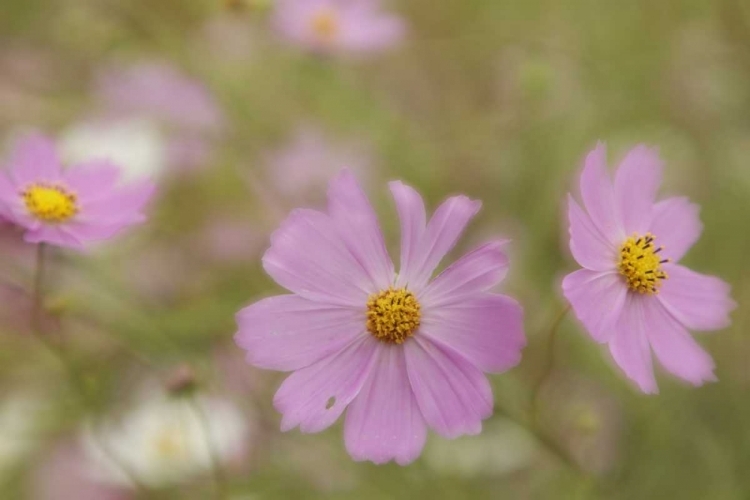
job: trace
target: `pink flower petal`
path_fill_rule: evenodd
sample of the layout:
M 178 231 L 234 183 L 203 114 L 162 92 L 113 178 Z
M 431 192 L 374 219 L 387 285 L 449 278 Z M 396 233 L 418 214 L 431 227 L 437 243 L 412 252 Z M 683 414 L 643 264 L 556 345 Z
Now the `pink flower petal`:
M 421 337 L 414 337 L 403 344 L 406 357 L 408 377 L 422 414 L 429 426 L 444 437 L 453 438 L 466 434 L 474 435 L 481 432 L 482 420 L 489 417 L 493 410 L 493 397 L 490 385 L 482 372 L 460 355 L 442 349 L 437 345 Z
M 678 377 L 696 386 L 701 386 L 704 382 L 717 380 L 713 373 L 714 365 L 712 358 L 696 343 L 680 323 L 664 308 L 660 302 L 652 297 L 645 297 L 652 300 L 643 300 L 643 311 L 646 331 L 652 348 L 657 357 L 666 370 Z
M 332 219 L 324 214 L 313 210 L 300 209 L 293 211 L 271 237 L 271 246 L 263 258 L 264 269 L 278 284 L 307 299 L 324 303 L 356 307 L 362 307 L 367 301 L 368 296 L 377 291 L 365 270 L 346 247 Z
M 342 238 L 353 255 L 363 266 L 378 289 L 386 289 L 393 284 L 394 270 L 393 264 L 387 250 L 377 218 L 366 196 L 353 175 L 349 170 L 345 170 L 331 181 L 328 193 L 328 212 L 338 227 Z
M 586 209 L 593 222 L 610 243 L 617 245 L 625 240 L 625 234 L 615 200 L 613 185 L 607 172 L 606 149 L 603 143 L 599 143 L 595 149 L 586 156 L 585 164 L 580 183 L 581 195 Z
M 405 360 L 404 350 L 399 346 L 383 344 L 379 346 L 377 358 L 368 380 L 357 397 L 348 408 L 345 423 L 345 441 L 348 452 L 356 461 L 369 460 L 377 464 L 381 464 L 393 460 L 402 465 L 407 465 L 416 459 L 421 452 L 426 440 L 427 428 L 409 383 Z
M 237 315 L 238 331 L 235 336 L 236 343 L 247 351 L 247 361 L 252 365 L 262 368 L 286 371 L 299 369 L 316 362 L 325 357 L 340 351 L 365 331 L 364 304 L 361 310 L 324 305 L 310 301 L 295 295 L 283 295 L 267 298 L 241 310 Z
M 426 228 L 426 213 L 422 198 L 415 190 L 399 181 L 388 183 L 395 201 L 401 225 L 401 250 L 399 275 L 397 279 L 397 286 L 401 286 L 408 282 L 413 273 L 420 264 L 418 257 L 419 244 Z
M 622 161 L 617 171 L 614 185 L 619 214 L 621 215 L 625 233 L 629 235 L 636 233 L 641 235 L 648 232 L 652 214 L 652 208 L 662 180 L 662 171 L 663 165 L 657 151 L 650 149 L 645 146 L 641 145 L 632 149 Z
M 655 380 L 647 331 L 651 326 L 647 322 L 643 301 L 654 300 L 654 297 L 628 293 L 626 303 L 623 312 L 616 325 L 615 331 L 609 343 L 609 349 L 615 361 L 627 376 L 636 383 L 643 392 L 649 394 L 658 394 L 658 388 Z
M 653 209 L 653 218 L 650 230 L 656 236 L 656 241 L 660 246 L 664 246 L 664 255 L 670 258 L 672 262 L 678 262 L 697 241 L 702 233 L 703 227 L 699 217 L 700 206 L 690 203 L 688 199 L 683 197 L 676 197 L 667 199 L 656 204 Z
M 419 333 L 439 345 L 446 351 L 455 351 L 483 371 L 498 373 L 506 371 L 520 363 L 522 350 L 526 344 L 523 325 L 523 310 L 516 301 L 506 296 L 486 293 L 469 298 L 462 302 L 425 310 L 420 328 Z
M 418 291 L 422 289 L 431 277 L 435 269 L 446 254 L 451 250 L 469 222 L 478 212 L 481 207 L 481 202 L 469 199 L 463 195 L 450 198 L 440 205 L 431 219 L 416 249 L 416 255 L 414 259 L 415 267 L 410 270 L 407 284 L 412 289 Z
M 599 230 L 588 215 L 582 210 L 573 197 L 568 195 L 568 213 L 570 225 L 569 229 L 570 237 L 570 249 L 575 259 L 581 266 L 594 271 L 607 271 L 613 269 L 617 260 L 616 249 Z
M 381 344 L 370 335 L 363 335 L 346 348 L 323 359 L 314 364 L 296 371 L 285 380 L 274 397 L 274 407 L 283 414 L 281 430 L 285 432 L 299 426 L 303 433 L 313 433 L 322 431 L 334 423 L 353 399 L 357 396 L 370 375 L 377 351 Z
M 52 183 L 59 182 L 61 178 L 61 165 L 53 141 L 44 135 L 34 133 L 20 139 L 15 146 L 10 157 L 11 176 L 17 185 L 24 187 L 31 183 L 40 182 L 48 182 Z
M 576 316 L 584 325 L 594 340 L 600 343 L 607 342 L 613 334 L 615 325 L 623 311 L 626 300 L 628 289 L 621 276 L 615 272 L 599 272 L 587 270 L 578 270 L 566 276 L 563 281 L 563 293 L 572 306 Z
M 697 273 L 680 265 L 669 264 L 663 267 L 670 278 L 663 281 L 658 298 L 671 315 L 690 330 L 707 331 L 722 329 L 727 327 L 731 324 L 730 313 L 736 306 L 730 295 L 730 285 L 718 278 Z
M 36 229 L 30 229 L 25 233 L 24 238 L 26 242 L 35 244 L 42 243 L 46 243 L 59 246 L 81 250 L 85 248 L 84 244 L 77 236 L 66 230 L 65 226 L 59 225 L 46 225 L 42 224 Z
M 508 258 L 501 249 L 507 244 L 507 240 L 498 240 L 486 244 L 466 254 L 450 266 L 431 282 L 427 286 L 423 294 L 419 297 L 424 306 L 429 306 L 435 308 L 452 303 L 460 302 L 468 296 L 489 290 L 503 280 L 508 270 Z
M 95 160 L 90 162 L 75 166 L 65 171 L 64 176 L 68 184 L 76 187 L 76 194 L 80 200 L 93 201 L 107 196 L 115 189 L 121 174 L 120 169 L 108 160 Z

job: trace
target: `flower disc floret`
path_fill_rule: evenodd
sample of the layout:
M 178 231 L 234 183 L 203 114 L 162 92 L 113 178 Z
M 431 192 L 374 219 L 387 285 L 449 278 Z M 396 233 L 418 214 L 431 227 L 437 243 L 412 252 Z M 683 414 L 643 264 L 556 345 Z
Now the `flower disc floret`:
M 421 307 L 414 294 L 405 288 L 397 289 L 391 288 L 382 292 L 372 295 L 367 302 L 367 330 L 376 338 L 384 342 L 400 344 L 413 335 L 420 325 L 421 313 Z

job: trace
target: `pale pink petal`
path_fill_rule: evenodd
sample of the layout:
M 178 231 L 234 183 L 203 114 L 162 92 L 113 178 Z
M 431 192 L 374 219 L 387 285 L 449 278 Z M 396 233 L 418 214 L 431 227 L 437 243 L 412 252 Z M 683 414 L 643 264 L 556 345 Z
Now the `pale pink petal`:
M 359 394 L 348 408 L 345 423 L 345 441 L 347 450 L 355 461 L 367 460 L 380 464 L 393 460 L 402 465 L 407 465 L 419 457 L 426 440 L 427 428 L 410 386 L 406 367 L 404 352 L 401 346 L 383 344 L 379 346 L 377 359 L 366 383 Z
M 9 164 L 11 171 L 11 175 L 17 185 L 24 187 L 30 183 L 39 182 L 45 182 L 54 183 L 59 181 L 61 177 L 61 166 L 54 142 L 49 138 L 38 133 L 34 133 L 19 139 L 12 152 Z
M 152 197 L 156 187 L 151 181 L 142 181 L 103 192 L 101 196 L 94 199 L 81 199 L 79 205 L 80 210 L 74 219 L 78 222 L 93 225 L 107 225 L 136 223 L 141 221 L 145 218 L 141 212 Z
M 586 159 L 580 182 L 581 195 L 587 212 L 596 226 L 611 244 L 617 245 L 625 239 L 625 233 L 615 200 L 613 184 L 607 172 L 606 149 L 603 143 L 599 143 L 595 149 L 589 153 Z
M 234 338 L 238 345 L 247 351 L 247 360 L 249 364 L 262 368 L 286 371 L 302 368 L 341 350 L 358 336 L 365 333 L 364 303 L 361 310 L 333 306 L 312 302 L 296 295 L 283 295 L 264 299 L 240 311 L 236 317 L 239 329 Z
M 450 198 L 440 205 L 431 219 L 415 251 L 416 255 L 414 259 L 415 267 L 409 271 L 408 286 L 413 290 L 420 291 L 431 277 L 435 269 L 446 254 L 451 250 L 469 222 L 478 212 L 481 207 L 481 202 L 462 196 L 458 196 Z
M 667 199 L 656 204 L 653 209 L 653 218 L 650 229 L 654 235 L 659 246 L 664 246 L 663 254 L 674 262 L 678 262 L 697 241 L 702 233 L 703 227 L 699 217 L 700 207 L 692 203 L 685 197 L 677 197 Z
M 377 218 L 365 194 L 360 187 L 351 171 L 345 170 L 331 181 L 328 193 L 328 213 L 335 222 L 340 232 L 341 237 L 354 257 L 360 262 L 378 289 L 386 289 L 393 284 L 394 272 L 393 264 L 388 254 Z
M 426 309 L 423 315 L 419 333 L 448 351 L 454 350 L 484 372 L 500 373 L 508 370 L 520 362 L 522 351 L 526 344 L 523 325 L 523 310 L 515 300 L 507 296 L 484 293 L 466 299 L 462 302 Z
M 66 233 L 81 241 L 102 241 L 114 237 L 128 226 L 145 221 L 145 217 L 141 215 L 137 215 L 130 219 L 121 221 L 121 223 L 110 225 L 91 225 L 75 222 L 66 224 L 62 226 Z
M 419 298 L 423 305 L 435 308 L 445 305 L 462 301 L 468 296 L 489 290 L 504 279 L 508 270 L 508 258 L 501 249 L 507 244 L 508 240 L 498 240 L 486 244 L 466 254 L 450 266 L 431 282 L 427 286 Z
M 643 301 L 656 300 L 651 296 L 645 296 L 629 293 L 622 313 L 616 325 L 614 334 L 609 343 L 609 349 L 615 361 L 627 376 L 636 383 L 643 392 L 649 394 L 659 393 L 655 379 L 647 331 L 650 327 L 646 320 Z
M 663 267 L 669 278 L 663 281 L 658 298 L 671 315 L 689 329 L 701 331 L 719 330 L 727 327 L 731 324 L 730 313 L 736 306 L 730 295 L 730 285 L 718 278 L 697 273 L 689 269 L 679 265 L 668 264 Z
M 120 168 L 114 164 L 107 160 L 94 160 L 87 163 L 75 166 L 64 172 L 64 176 L 68 185 L 75 186 L 77 198 L 87 201 L 108 196 L 116 186 L 121 174 Z
M 448 438 L 454 438 L 466 434 L 474 435 L 481 432 L 482 420 L 489 417 L 493 411 L 493 397 L 490 385 L 482 372 L 463 357 L 454 352 L 444 350 L 436 344 L 422 337 L 414 337 L 403 344 L 406 358 L 408 378 L 422 414 L 429 426 L 439 434 Z
M 399 181 L 393 181 L 389 186 L 395 201 L 401 225 L 401 250 L 399 275 L 397 279 L 397 286 L 402 286 L 409 281 L 413 273 L 420 265 L 418 251 L 420 242 L 426 229 L 426 215 L 424 203 L 420 195 L 412 188 Z
M 376 353 L 381 344 L 370 335 L 364 335 L 341 351 L 333 354 L 311 365 L 296 371 L 285 380 L 274 397 L 274 406 L 282 415 L 281 431 L 287 431 L 299 426 L 301 431 L 305 433 L 320 432 L 334 423 L 353 399 L 357 396 L 370 375 Z
M 42 224 L 36 229 L 28 230 L 24 235 L 24 240 L 29 243 L 45 243 L 80 250 L 84 249 L 85 247 L 82 241 L 68 231 L 61 225 L 50 225 Z
M 615 324 L 623 312 L 628 290 L 622 276 L 615 272 L 599 272 L 587 270 L 578 270 L 566 276 L 563 281 L 563 291 L 566 298 L 570 303 L 576 316 L 584 325 L 594 340 L 601 343 L 607 342 L 613 334 Z
M 574 258 L 581 266 L 594 271 L 606 271 L 614 268 L 617 260 L 616 248 L 599 230 L 588 215 L 584 212 L 570 194 L 568 200 L 568 206 L 570 242 L 570 248 Z
M 263 258 L 264 269 L 277 283 L 291 291 L 311 300 L 332 304 L 359 307 L 366 303 L 368 296 L 377 291 L 365 270 L 346 247 L 332 219 L 324 214 L 313 210 L 300 209 L 293 211 L 271 237 L 271 246 Z
M 682 379 L 696 386 L 701 386 L 704 382 L 717 380 L 713 372 L 714 364 L 712 359 L 695 341 L 684 328 L 662 305 L 658 300 L 643 300 L 643 311 L 647 334 L 651 346 L 656 356 L 667 371 Z
M 662 180 L 662 171 L 663 165 L 657 151 L 641 145 L 631 150 L 622 161 L 617 171 L 614 184 L 617 203 L 626 235 L 631 235 L 635 233 L 642 235 L 648 232 L 651 221 L 653 205 Z

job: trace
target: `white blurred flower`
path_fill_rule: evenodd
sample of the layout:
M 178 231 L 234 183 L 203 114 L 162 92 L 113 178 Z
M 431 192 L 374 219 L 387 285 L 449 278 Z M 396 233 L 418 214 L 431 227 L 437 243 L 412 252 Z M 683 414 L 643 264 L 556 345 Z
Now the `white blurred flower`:
M 19 464 L 36 446 L 39 442 L 40 438 L 41 418 L 44 413 L 44 405 L 41 399 L 28 395 L 16 394 L 5 397 L 0 407 L 0 477 L 4 475 Z
M 497 417 L 484 424 L 482 435 L 466 437 L 459 440 L 438 440 L 431 442 L 426 451 L 425 458 L 429 466 L 441 473 L 466 477 L 487 476 L 512 473 L 529 465 L 534 458 L 537 446 L 533 437 L 521 427 L 507 419 Z
M 236 406 L 226 399 L 197 395 L 194 403 L 189 399 L 161 394 L 150 394 L 116 425 L 96 427 L 89 426 L 83 436 L 83 447 L 90 463 L 92 478 L 105 483 L 123 486 L 132 486 L 134 480 L 140 484 L 151 487 L 173 485 L 210 470 L 215 460 L 223 465 L 241 457 L 245 453 L 248 428 L 245 417 Z
M 168 147 L 157 123 L 142 117 L 116 121 L 100 120 L 76 124 L 62 133 L 60 143 L 63 160 L 66 164 L 80 163 L 95 159 L 109 159 L 122 169 L 123 181 L 147 178 L 157 179 L 165 170 L 168 160 Z

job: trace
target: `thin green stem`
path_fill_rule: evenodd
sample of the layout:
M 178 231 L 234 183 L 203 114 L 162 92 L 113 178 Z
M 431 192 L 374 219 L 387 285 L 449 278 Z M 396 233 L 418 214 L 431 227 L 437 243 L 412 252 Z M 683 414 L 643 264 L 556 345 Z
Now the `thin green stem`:
M 555 360 L 555 351 L 557 334 L 560 326 L 572 307 L 568 304 L 558 315 L 550 327 L 547 342 L 547 358 L 544 369 L 532 388 L 530 403 L 530 414 L 533 424 L 539 426 L 539 404 L 542 390 L 554 368 Z
M 46 266 L 46 246 L 43 242 L 37 245 L 31 294 L 32 298 L 30 324 L 34 337 L 54 356 L 65 371 L 72 387 L 76 390 L 78 396 L 84 405 L 88 406 L 89 401 L 88 392 L 84 382 L 79 375 L 75 366 L 55 343 L 50 341 L 44 329 L 44 281 Z M 138 481 L 129 466 L 121 461 L 117 455 L 94 433 L 94 437 L 102 450 L 123 472 L 129 478 L 137 492 L 142 496 L 149 498 L 148 490 Z

